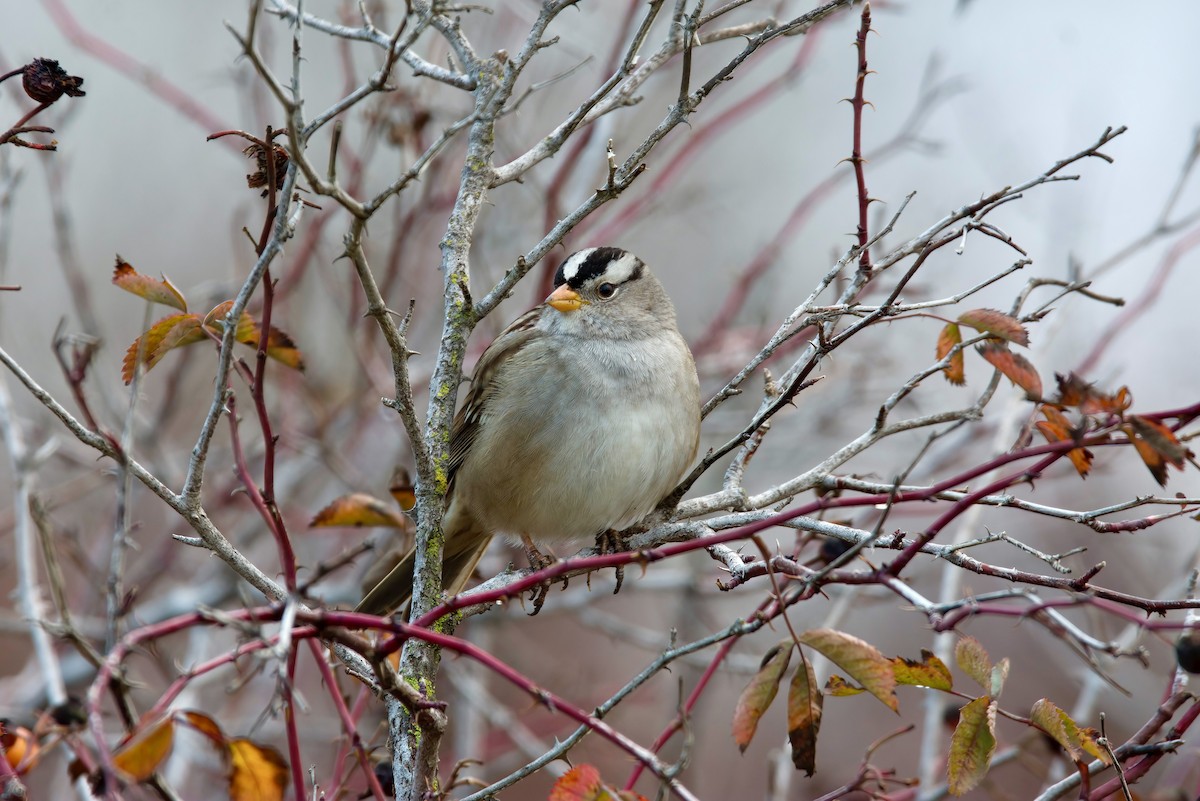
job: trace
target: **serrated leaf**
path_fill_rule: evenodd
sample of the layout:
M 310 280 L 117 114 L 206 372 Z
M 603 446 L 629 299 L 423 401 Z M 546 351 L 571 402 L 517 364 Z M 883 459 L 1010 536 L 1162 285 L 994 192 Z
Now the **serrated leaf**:
M 1028 332 L 1017 319 L 1000 311 L 989 309 L 976 309 L 965 312 L 958 317 L 958 323 L 973 328 L 981 333 L 988 334 L 1022 346 L 1029 346 Z
M 898 713 L 898 700 L 895 694 L 896 681 L 890 661 L 873 646 L 859 638 L 831 629 L 816 629 L 804 632 L 799 638 L 802 643 L 818 651 L 848 674 L 864 688 L 891 709 Z
M 959 710 L 959 720 L 951 739 L 947 762 L 948 788 L 951 794 L 960 796 L 977 786 L 986 774 L 996 747 L 995 732 L 996 703 L 989 696 L 983 696 L 968 703 Z
M 310 527 L 385 527 L 405 529 L 408 525 L 405 517 L 386 502 L 365 493 L 351 493 L 337 498 L 317 513 L 310 522 Z
M 822 715 L 823 695 L 817 686 L 816 675 L 809 661 L 803 658 L 792 679 L 789 687 L 787 725 L 792 760 L 796 769 L 804 771 L 806 776 L 811 777 L 815 771 L 815 750 Z
M 267 356 L 293 369 L 303 371 L 305 367 L 303 357 L 295 343 L 288 334 L 272 325 L 269 332 L 266 345 L 266 352 Z M 248 315 L 244 315 L 235 335 L 238 341 L 257 349 L 259 345 L 260 330 L 256 323 Z
M 732 731 L 735 742 L 743 753 L 750 743 L 755 733 L 759 721 L 777 694 L 784 673 L 789 663 L 793 645 L 788 639 L 775 646 L 764 656 L 760 669 L 743 690 L 736 704 L 733 720 Z
M 891 661 L 896 680 L 899 685 L 919 686 L 946 691 L 952 690 L 953 684 L 951 672 L 944 662 L 927 649 L 921 649 L 922 661 L 917 661 L 895 656 Z
M 155 323 L 131 344 L 127 350 L 122 365 L 122 377 L 125 384 L 130 384 L 139 365 L 148 371 L 160 361 L 170 350 L 203 340 L 205 336 L 201 328 L 200 318 L 193 314 L 178 314 L 163 318 Z
M 227 743 L 231 769 L 229 787 L 231 801 L 283 801 L 288 780 L 288 765 L 279 752 L 268 746 L 256 743 L 246 738 L 234 738 Z
M 981 343 L 975 347 L 979 354 L 1013 383 L 1023 389 L 1028 397 L 1036 400 L 1042 398 L 1042 382 L 1035 368 L 1024 356 L 1013 352 L 1004 344 L 994 340 Z
M 159 766 L 171 752 L 174 734 L 174 719 L 168 716 L 139 727 L 130 738 L 113 752 L 112 759 L 113 765 L 127 781 L 142 782 L 151 777 L 157 770 Z
M 834 697 L 849 697 L 866 692 L 865 688 L 851 684 L 842 676 L 835 674 L 831 674 L 827 680 L 824 690 L 824 694 Z
M 303 371 L 305 367 L 302 355 L 289 335 L 272 325 L 268 335 L 266 352 L 269 357 L 293 369 Z M 248 313 L 243 312 L 239 318 L 234 337 L 237 342 L 256 348 L 259 346 L 260 332 L 259 326 Z M 233 305 L 233 301 L 225 301 L 214 307 L 204 318 L 204 325 L 219 336 L 223 334 L 225 326 L 225 318 Z
M 991 681 L 992 664 L 989 655 L 979 641 L 972 637 L 964 636 L 955 645 L 955 660 L 958 666 L 971 678 L 985 690 L 989 688 Z
M 940 361 L 946 357 L 956 345 L 961 344 L 962 338 L 959 326 L 955 323 L 948 323 L 941 331 L 937 340 L 936 351 L 937 360 Z M 960 386 L 965 384 L 965 363 L 963 351 L 959 350 L 954 355 L 947 366 L 943 371 L 946 380 L 953 385 Z
M 1031 721 L 1040 727 L 1064 749 L 1072 760 L 1078 763 L 1083 761 L 1089 756 L 1101 760 L 1104 765 L 1111 765 L 1111 760 L 1106 750 L 1097 743 L 1098 734 L 1094 729 L 1079 727 L 1067 713 L 1048 700 L 1043 698 L 1034 703 L 1030 716 Z
M 140 273 L 118 255 L 112 278 L 113 284 L 148 301 L 173 307 L 183 312 L 187 311 L 186 301 L 179 291 L 164 274 L 160 280 Z

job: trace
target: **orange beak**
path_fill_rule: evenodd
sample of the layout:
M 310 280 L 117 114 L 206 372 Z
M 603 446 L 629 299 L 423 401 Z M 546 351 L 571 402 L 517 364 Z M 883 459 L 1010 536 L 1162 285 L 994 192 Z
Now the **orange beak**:
M 569 285 L 564 283 L 555 289 L 546 299 L 546 304 L 563 313 L 576 311 L 586 303 L 575 290 L 572 289 Z

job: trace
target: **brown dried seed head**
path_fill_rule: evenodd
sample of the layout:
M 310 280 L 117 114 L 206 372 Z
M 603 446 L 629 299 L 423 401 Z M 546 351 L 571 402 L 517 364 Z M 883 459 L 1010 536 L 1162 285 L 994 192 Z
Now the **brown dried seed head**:
M 256 172 L 247 175 L 248 186 L 253 189 L 267 186 L 268 177 L 266 151 L 261 145 L 254 143 L 244 149 L 244 154 L 255 159 L 258 168 Z M 281 189 L 285 180 L 289 157 L 286 149 L 279 145 L 272 144 L 272 149 L 274 156 L 274 172 L 276 189 Z
M 84 79 L 78 76 L 72 76 L 62 69 L 57 60 L 38 58 L 26 65 L 23 71 L 23 87 L 26 93 L 31 99 L 44 104 L 56 101 L 64 94 L 71 97 L 83 97 L 86 93 L 81 89 Z

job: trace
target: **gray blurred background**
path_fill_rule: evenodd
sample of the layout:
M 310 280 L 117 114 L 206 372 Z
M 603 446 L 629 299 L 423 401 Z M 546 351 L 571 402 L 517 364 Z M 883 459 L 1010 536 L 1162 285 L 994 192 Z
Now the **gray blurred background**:
M 57 127 L 57 154 L 2 148 L 0 166 L 17 174 L 2 280 L 24 288 L 0 299 L 0 343 L 57 397 L 68 394 L 49 347 L 57 324 L 103 338 L 91 388 L 109 423 L 120 420 L 128 400 L 118 377 L 122 356 L 144 325 L 142 302 L 109 285 L 114 253 L 150 274 L 166 273 L 201 313 L 233 293 L 253 260 L 242 227 L 258 232 L 262 203 L 243 183 L 252 165 L 225 141 L 204 141 L 215 127 L 260 131 L 282 120 L 222 23 L 245 28 L 245 2 L 3 1 L 0 65 L 6 70 L 43 55 L 86 79 L 87 98 L 60 102 L 41 122 Z M 1107 125 L 1130 130 L 1104 149 L 1116 163 L 1091 159 L 1069 169 L 1083 180 L 1038 187 L 991 218 L 1029 253 L 1034 265 L 968 304 L 1007 308 L 1026 275 L 1085 275 L 1156 228 L 1194 142 L 1200 111 L 1194 88 L 1200 8 L 1196 4 L 918 0 L 875 5 L 864 141 L 868 154 L 894 139 L 918 111 L 910 137 L 866 166 L 876 227 L 916 191 L 887 246 L 922 231 L 949 210 L 1031 177 L 1095 141 Z M 820 28 L 802 69 L 791 67 L 803 39 L 779 41 L 713 97 L 649 159 L 647 175 L 558 249 L 551 262 L 590 244 L 618 244 L 640 253 L 664 279 L 690 341 L 698 342 L 742 269 L 773 239 L 803 195 L 833 175 L 842 175 L 775 255 L 730 329 L 699 356 L 706 386 L 713 388 L 747 357 L 851 242 L 856 210 L 848 157 L 854 72 L 855 11 Z M 303 559 L 315 562 L 362 538 L 359 532 L 309 535 L 306 519 L 334 495 L 356 489 L 383 494 L 392 463 L 406 461 L 402 429 L 376 399 L 391 393 L 384 351 L 371 322 L 357 318 L 351 269 L 336 259 L 347 219 L 330 201 L 304 219 L 329 218 L 304 276 L 292 282 L 274 320 L 295 337 L 309 361 L 304 378 L 278 373 L 286 510 Z M 613 599 L 602 588 L 552 594 L 542 615 L 529 621 L 516 610 L 471 621 L 468 633 L 586 709 L 601 702 L 665 645 L 672 625 L 684 639 L 720 627 L 753 608 L 756 592 L 717 596 L 715 563 L 701 555 L 686 566 L 657 565 Z M 1160 288 L 1151 311 L 1121 325 L 1122 309 L 1070 299 L 1033 330 L 1030 354 L 1044 378 L 1079 367 L 1102 334 L 1117 333 L 1086 376 L 1109 388 L 1130 385 L 1139 411 L 1195 402 L 1195 252 L 1185 251 L 1163 279 L 1164 258 L 1195 223 L 1148 242 L 1096 278 L 1095 291 L 1132 300 Z M 840 784 L 871 739 L 900 724 L 867 698 L 829 699 L 816 779 L 793 777 L 772 796 L 767 775 L 782 743 L 780 717 L 741 758 L 727 735 L 733 699 L 777 631 L 743 644 L 693 724 L 698 749 L 685 779 L 706 798 L 812 798 Z M 883 326 L 824 366 L 828 378 L 779 419 L 746 484 L 758 489 L 801 471 L 862 430 L 899 380 L 932 360 L 937 322 Z M 1005 703 L 1020 712 L 1044 694 L 1065 708 L 1108 711 L 1110 737 L 1124 738 L 1151 713 L 1171 667 L 1170 650 L 1150 636 L 1151 669 L 1121 664 L 1113 670 L 1132 697 L 1093 687 L 1082 661 L 1042 630 L 992 619 L 962 627 L 1015 664 Z M 1087 544 L 1077 568 L 1108 558 L 1107 586 L 1153 597 L 1178 596 L 1191 559 L 1196 524 L 1184 517 L 1136 535 L 1106 535 L 990 510 L 971 524 L 1012 533 L 1055 552 Z M 374 259 L 400 264 L 388 301 L 397 309 L 416 297 L 413 370 L 427 377 L 440 330 L 438 219 L 457 178 L 454 148 L 417 197 L 397 200 L 394 221 L 423 205 L 400 234 L 384 215 L 370 224 Z M 545 80 L 595 58 L 530 100 L 500 131 L 498 162 L 528 148 L 598 82 L 624 3 L 603 0 L 566 14 L 553 30 L 562 41 L 533 66 L 527 80 Z M 170 354 L 142 383 L 142 451 L 176 487 L 211 387 L 211 354 Z M 473 252 L 473 287 L 479 295 L 543 235 L 546 185 L 558 162 L 546 162 L 526 180 L 491 192 Z M 102 563 L 112 521 L 112 491 L 86 452 L 66 440 L 39 478 L 78 551 Z M 129 578 L 151 598 L 188 606 L 179 585 L 227 582 L 222 566 L 167 539 L 184 528 L 145 498 Z M 933 640 L 921 615 L 898 611 L 895 597 L 833 589 L 830 598 L 795 610 L 796 626 L 836 625 L 893 653 L 914 656 Z M 484 755 L 483 775 L 495 779 L 529 758 L 505 736 L 551 742 L 572 728 L 488 680 L 521 722 L 460 718 L 448 756 Z M 622 158 L 658 122 L 677 89 L 677 70 L 669 68 L 645 86 L 640 106 L 607 119 L 566 179 L 561 206 L 568 211 L 603 181 L 605 138 Z M 1061 469 L 1038 484 L 1039 500 L 1087 510 L 1158 489 L 1131 453 L 1099 461 L 1087 483 Z M 948 295 L 1008 266 L 1017 254 L 976 235 L 960 257 L 942 250 L 903 297 L 918 300 Z M 363 79 L 379 54 L 305 33 L 307 111 L 315 113 L 344 93 L 346 63 Z M 661 678 L 611 721 L 648 744 L 674 713 L 679 676 L 687 693 L 704 660 Z M 470 15 L 463 25 L 481 52 L 517 48 L 539 4 L 495 0 L 493 16 Z M 16 613 L 6 608 L 0 696 L 0 714 L 18 714 L 34 681 Z M 980 457 L 1008 445 L 1028 409 L 1008 383 L 969 444 Z M 378 190 L 411 162 L 404 103 L 395 102 L 395 137 L 374 144 L 364 183 Z M 790 79 L 697 148 L 674 173 L 667 167 L 713 117 L 784 74 Z M 464 114 L 466 98 L 416 82 L 401 67 L 396 82 L 431 108 L 430 133 Z M 742 426 L 758 399 L 746 397 L 705 421 L 706 439 L 717 445 Z M 473 339 L 475 355 L 503 323 L 538 299 L 533 275 Z M 62 431 L 10 381 L 31 440 L 63 439 Z M 876 449 L 849 469 L 888 480 L 912 443 Z M 915 777 L 919 735 L 909 735 L 875 758 Z M 261 31 L 269 62 L 285 71 L 290 32 L 266 18 Z M 624 782 L 626 758 L 595 742 L 576 759 L 598 762 L 611 782 Z M 230 731 L 251 727 L 263 705 L 231 696 L 220 715 Z M 273 566 L 271 544 L 246 521 L 226 533 Z M 85 287 L 94 330 L 63 279 L 64 243 Z M 163 81 L 202 111 L 183 114 L 128 72 Z M 741 49 L 732 41 L 699 51 L 696 69 L 706 75 Z M 1183 183 L 1170 220 L 1185 218 L 1200 205 L 1196 180 Z M 921 411 L 969 397 L 940 384 L 914 402 Z M 1077 619 L 1102 638 L 1119 636 L 1120 622 L 1081 612 Z M 1019 798 L 1041 778 L 1017 765 L 1004 775 Z M 0 119 L 18 119 L 30 101 L 0 90 Z M 941 568 L 926 564 L 911 575 L 935 596 Z M 1169 491 L 1200 495 L 1195 474 L 1173 474 Z M 357 147 L 367 111 L 347 115 L 347 147 Z M 922 721 L 922 695 L 901 695 L 905 720 Z M 334 720 L 312 726 L 313 750 L 337 734 Z M 336 19 L 345 4 L 310 1 L 308 11 Z M 547 777 L 505 797 L 545 798 Z M 968 379 L 977 390 L 990 373 L 968 355 Z M 349 576 L 328 600 L 351 601 L 356 583 Z M 467 686 L 462 661 L 451 664 L 450 685 Z M 206 651 L 198 641 L 179 653 L 184 662 Z M 10 556 L 2 553 L 0 582 L 12 578 Z M 160 578 L 164 562 L 180 572 L 181 581 Z M 966 593 L 995 584 L 968 576 Z M 809 6 L 782 3 L 781 19 Z M 57 201 L 70 231 L 54 226 Z M 114 69 L 113 58 L 131 59 L 131 70 Z M 275 275 L 289 281 L 288 255 Z M 1159 787 L 1184 779 L 1160 773 Z M 514 556 L 497 553 L 494 570 Z M 637 201 L 637 217 L 619 219 Z

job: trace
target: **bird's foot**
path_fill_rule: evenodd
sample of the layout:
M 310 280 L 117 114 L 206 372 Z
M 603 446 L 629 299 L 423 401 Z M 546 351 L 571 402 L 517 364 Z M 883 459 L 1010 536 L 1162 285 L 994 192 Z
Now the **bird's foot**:
M 547 555 L 542 553 L 527 537 L 522 537 L 531 569 L 535 572 L 545 569 L 554 564 L 557 560 L 553 553 Z M 530 600 L 533 606 L 530 616 L 537 615 L 540 611 L 551 588 L 557 581 L 546 579 L 536 586 L 530 592 Z M 563 576 L 562 580 L 563 590 L 567 585 L 567 578 Z
M 595 545 L 600 555 L 606 555 L 624 552 L 630 550 L 630 536 L 613 529 L 609 529 L 597 534 Z M 617 594 L 623 585 L 624 571 L 624 564 L 614 566 L 616 583 L 612 594 Z

